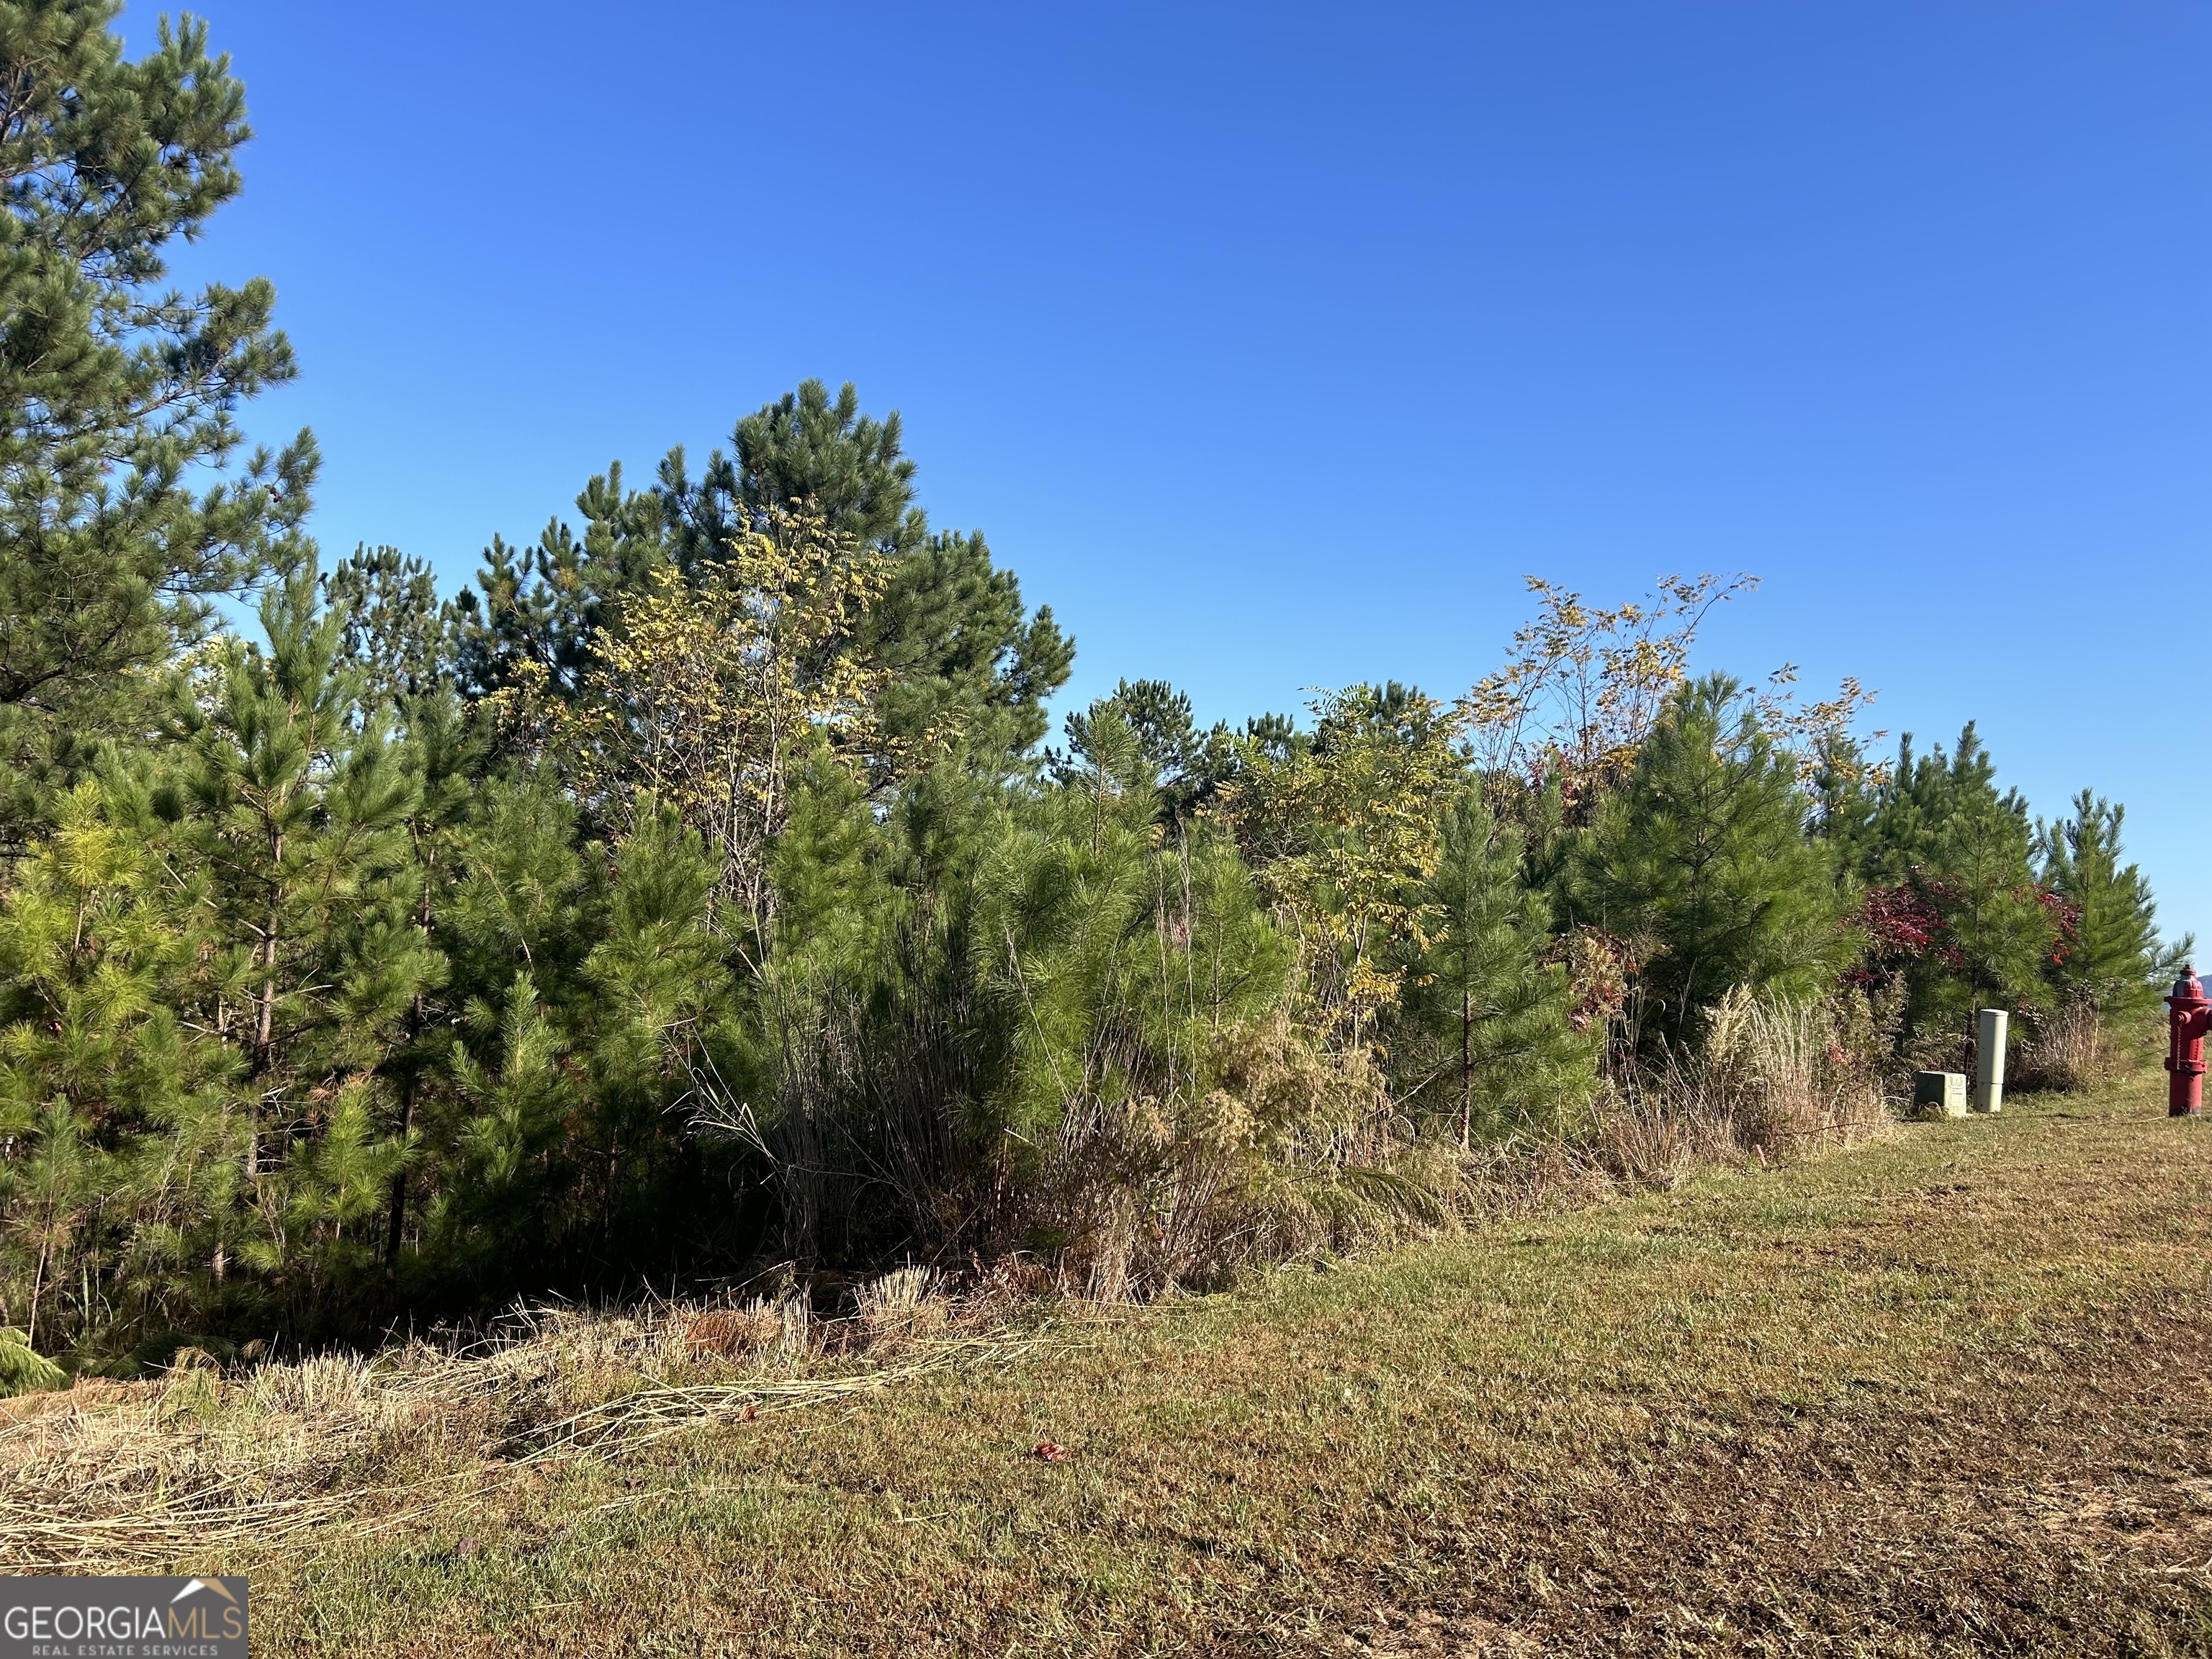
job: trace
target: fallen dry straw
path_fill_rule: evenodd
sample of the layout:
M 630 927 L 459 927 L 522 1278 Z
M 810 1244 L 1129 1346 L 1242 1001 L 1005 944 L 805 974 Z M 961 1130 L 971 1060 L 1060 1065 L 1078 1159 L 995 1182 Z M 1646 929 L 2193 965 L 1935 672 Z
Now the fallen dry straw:
M 544 1444 L 524 1462 L 564 1455 L 599 1455 L 684 1431 L 709 1421 L 738 1419 L 760 1412 L 824 1404 L 896 1388 L 957 1364 L 992 1365 L 1013 1364 L 1043 1346 L 1042 1337 L 974 1338 L 933 1344 L 921 1359 L 894 1368 L 872 1370 L 844 1376 L 648 1387 L 585 1410 L 543 1431 Z
M 345 1510 L 358 1500 L 352 1493 L 242 1504 L 225 1503 L 219 1495 L 203 1492 L 106 1516 L 53 1519 L 10 1505 L 0 1510 L 0 1550 L 10 1562 L 65 1565 L 82 1560 L 148 1556 L 245 1542 L 264 1545 L 306 1529 Z
M 940 1305 L 916 1316 L 915 1284 L 904 1280 L 862 1304 L 862 1318 L 823 1323 L 796 1302 L 705 1305 L 665 1303 L 611 1313 L 561 1307 L 520 1310 L 489 1337 L 466 1345 L 411 1342 L 373 1357 L 325 1354 L 227 1377 L 208 1363 L 182 1364 L 155 1382 L 84 1384 L 0 1406 L 0 1571 L 76 1571 L 186 1561 L 211 1552 L 261 1551 L 313 1529 L 380 1532 L 477 1499 L 522 1464 L 611 1459 L 623 1449 L 697 1427 L 877 1393 L 955 1365 L 1013 1364 L 1047 1340 L 1007 1334 L 1001 1310 Z M 877 1305 L 890 1297 L 904 1311 L 887 1322 Z

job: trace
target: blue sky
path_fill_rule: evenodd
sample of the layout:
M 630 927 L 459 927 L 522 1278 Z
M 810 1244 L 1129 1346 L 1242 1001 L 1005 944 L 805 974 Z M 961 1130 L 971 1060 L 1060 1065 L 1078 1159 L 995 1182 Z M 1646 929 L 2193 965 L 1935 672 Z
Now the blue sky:
M 368 538 L 425 556 L 457 586 L 494 531 L 526 540 L 613 458 L 643 473 L 674 441 L 703 453 L 743 414 L 806 376 L 857 382 L 866 408 L 901 410 L 933 521 L 977 527 L 1079 641 L 1071 704 L 1129 675 L 1173 678 L 1211 719 L 1294 706 L 1304 687 L 1395 676 L 1449 696 L 1497 661 L 1533 571 L 1613 601 L 1670 570 L 1755 571 L 1765 586 L 1708 628 L 1702 662 L 1752 675 L 1795 659 L 1814 691 L 1850 672 L 1881 690 L 1872 724 L 1947 741 L 1975 717 L 2006 779 L 2049 813 L 2085 784 L 2122 800 L 2167 929 L 2212 937 L 2212 716 L 2205 696 L 2212 569 L 2212 10 L 2199 3 L 1576 3 L 1423 6 L 319 5 L 206 0 L 214 39 L 246 80 L 255 126 L 245 193 L 177 266 L 180 276 L 269 275 L 305 374 L 250 416 L 270 438 L 312 424 L 327 458 L 315 527 L 331 555 Z

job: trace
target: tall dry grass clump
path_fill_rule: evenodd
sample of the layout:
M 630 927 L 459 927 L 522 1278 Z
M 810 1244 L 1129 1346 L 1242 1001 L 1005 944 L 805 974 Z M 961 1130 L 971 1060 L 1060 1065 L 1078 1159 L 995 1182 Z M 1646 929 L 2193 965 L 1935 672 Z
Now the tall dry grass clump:
M 909 1264 L 871 1279 L 855 1292 L 855 1310 L 861 1331 L 871 1342 L 887 1347 L 934 1334 L 942 1328 L 949 1315 L 948 1285 L 945 1274 L 928 1266 Z
M 2052 1012 L 2031 1018 L 2028 1035 L 2008 1066 L 2008 1085 L 2019 1092 L 2081 1092 L 2110 1082 L 2121 1068 L 2123 1052 L 2097 1008 L 2086 1000 L 2074 1000 Z
M 1762 998 L 1738 987 L 1710 1010 L 1700 1045 L 1692 1053 L 1668 1048 L 1654 1060 L 1627 1059 L 1616 1064 L 1596 1113 L 1593 1137 L 1599 1158 L 1613 1172 L 1633 1182 L 1674 1185 L 1698 1169 L 1750 1157 L 1765 1162 L 1850 1145 L 1883 1131 L 1893 1120 L 1882 1091 L 1875 1036 L 1866 1009 L 1844 998 Z

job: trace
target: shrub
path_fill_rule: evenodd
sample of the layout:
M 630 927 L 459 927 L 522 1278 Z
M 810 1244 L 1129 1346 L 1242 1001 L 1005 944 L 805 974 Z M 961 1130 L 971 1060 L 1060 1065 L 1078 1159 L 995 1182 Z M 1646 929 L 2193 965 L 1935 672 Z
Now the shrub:
M 67 1388 L 70 1377 L 58 1364 L 36 1352 L 30 1346 L 26 1333 L 14 1327 L 0 1327 L 0 1398 L 10 1398 L 23 1395 Z

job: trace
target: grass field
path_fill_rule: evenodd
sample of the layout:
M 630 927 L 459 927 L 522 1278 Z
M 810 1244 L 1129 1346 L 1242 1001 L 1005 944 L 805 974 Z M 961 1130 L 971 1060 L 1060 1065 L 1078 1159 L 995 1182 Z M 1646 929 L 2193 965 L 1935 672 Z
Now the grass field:
M 2147 1083 L 2099 1100 L 2023 1101 L 2001 1118 L 1901 1127 L 1893 1138 L 1800 1168 L 1745 1172 L 1322 1272 L 1282 1272 L 1235 1294 L 1058 1322 L 1026 1360 L 926 1376 L 871 1399 L 778 1413 L 654 1443 L 610 1462 L 496 1473 L 480 1499 L 374 1536 L 330 1528 L 274 1559 L 179 1564 L 252 1571 L 259 1653 L 744 1655 L 2212 1652 L 2212 1125 L 2168 1121 Z

